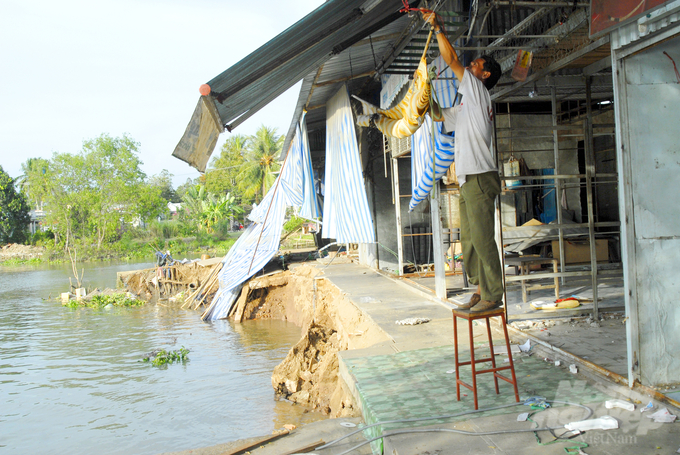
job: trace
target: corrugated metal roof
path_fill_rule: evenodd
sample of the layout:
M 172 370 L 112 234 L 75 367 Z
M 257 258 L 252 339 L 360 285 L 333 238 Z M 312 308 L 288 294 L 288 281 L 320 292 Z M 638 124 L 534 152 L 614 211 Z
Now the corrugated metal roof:
M 363 85 L 369 83 L 375 75 L 375 71 L 387 57 L 394 48 L 396 42 L 412 20 L 408 15 L 402 15 L 397 20 L 388 25 L 325 62 L 322 67 L 315 69 L 304 77 L 293 118 L 283 148 L 286 152 L 295 131 L 295 124 L 302 114 L 304 108 L 307 107 L 308 111 L 305 119 L 310 133 L 319 127 L 325 128 L 326 111 L 325 106 L 326 100 L 333 96 L 343 84 L 349 84 L 350 92 L 354 92 Z
M 314 144 L 315 129 L 325 129 L 325 102 L 344 84 L 348 84 L 351 92 L 375 93 L 379 91 L 378 74 L 410 71 L 422 52 L 427 33 L 419 14 L 409 15 L 398 12 L 402 5 L 401 0 L 330 0 L 256 51 L 209 82 L 221 118 L 227 128 L 232 129 L 270 102 L 298 81 L 303 80 L 297 104 L 282 150 L 287 150 L 295 130 L 295 125 L 305 107 L 309 110 L 305 118 L 310 134 L 310 141 Z M 582 29 L 587 28 L 587 0 L 567 1 L 546 0 L 524 1 L 478 1 L 479 7 L 470 21 L 461 0 L 438 0 L 430 2 L 444 16 L 450 40 L 464 36 L 466 60 L 491 51 L 497 59 L 506 60 L 505 70 L 511 68 L 518 48 L 535 47 L 537 60 L 552 74 L 567 66 L 581 69 L 582 74 L 598 74 L 609 69 L 603 63 L 609 52 L 608 41 L 559 67 L 551 66 L 551 62 L 561 63 L 569 49 L 592 44 Z M 506 75 L 493 92 L 499 102 L 530 101 L 527 95 L 531 86 L 522 87 Z M 568 84 L 558 86 L 560 99 L 579 99 L 583 91 Z M 609 96 L 611 89 L 610 83 L 600 87 L 593 85 L 594 96 Z M 473 21 L 473 33 L 468 35 L 468 24 Z M 546 89 L 534 101 L 545 99 Z M 410 4 L 415 7 L 420 1 L 414 0 Z
M 215 100 L 219 114 L 226 128 L 233 129 L 296 83 L 311 71 L 335 55 L 379 29 L 401 17 L 397 10 L 403 5 L 399 0 L 329 0 L 321 6 L 257 50 L 210 81 L 211 95 Z

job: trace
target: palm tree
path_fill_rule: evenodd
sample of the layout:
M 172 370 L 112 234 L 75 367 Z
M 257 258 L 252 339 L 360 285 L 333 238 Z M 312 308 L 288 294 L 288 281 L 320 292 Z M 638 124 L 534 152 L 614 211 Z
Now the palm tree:
M 244 158 L 245 160 L 239 169 L 238 178 L 240 188 L 245 198 L 254 198 L 260 201 L 275 181 L 275 173 L 280 167 L 276 159 L 282 148 L 284 137 L 276 134 L 277 129 L 265 127 L 263 124 L 257 131 L 255 135 L 248 138 L 248 144 Z

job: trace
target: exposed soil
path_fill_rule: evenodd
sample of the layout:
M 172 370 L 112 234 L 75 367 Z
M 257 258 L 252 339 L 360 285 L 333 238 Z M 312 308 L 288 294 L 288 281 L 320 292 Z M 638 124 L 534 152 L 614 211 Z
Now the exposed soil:
M 10 243 L 0 248 L 0 262 L 10 259 L 23 259 L 23 260 L 39 258 L 43 256 L 44 252 L 44 248 L 30 245 L 14 244 Z
M 171 266 L 158 267 L 147 269 L 118 273 L 118 288 L 125 288 L 142 299 L 149 301 L 172 298 L 181 293 L 186 297 L 190 297 L 196 291 L 201 290 L 201 295 L 195 299 L 196 307 L 210 302 L 218 287 L 216 282 L 205 288 L 201 287 L 209 280 L 214 269 L 218 264 L 203 266 L 195 262 L 188 264 L 177 263 Z
M 302 327 L 302 338 L 290 351 L 285 359 L 273 371 L 272 384 L 277 393 L 294 402 L 308 406 L 332 417 L 358 416 L 358 410 L 350 393 L 346 391 L 338 376 L 339 365 L 337 353 L 344 350 L 365 348 L 379 342 L 391 339 L 384 331 L 359 309 L 334 285 L 319 275 L 319 270 L 309 265 L 302 265 L 291 271 L 277 273 L 269 276 L 254 278 L 246 284 L 230 315 L 236 321 L 248 319 L 274 318 L 290 321 Z

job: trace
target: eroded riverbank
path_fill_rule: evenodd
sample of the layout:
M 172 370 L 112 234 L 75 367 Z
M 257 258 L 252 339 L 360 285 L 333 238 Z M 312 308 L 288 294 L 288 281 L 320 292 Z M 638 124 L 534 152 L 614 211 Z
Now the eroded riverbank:
M 241 295 L 229 315 L 235 322 L 253 319 L 279 319 L 295 323 L 302 328 L 302 338 L 293 346 L 284 360 L 272 372 L 272 385 L 277 393 L 296 403 L 310 407 L 332 417 L 358 416 L 359 411 L 352 397 L 338 377 L 339 364 L 337 355 L 339 351 L 364 348 L 392 338 L 367 316 L 336 286 L 324 278 L 322 271 L 313 265 L 299 265 L 291 270 L 253 279 L 244 285 Z

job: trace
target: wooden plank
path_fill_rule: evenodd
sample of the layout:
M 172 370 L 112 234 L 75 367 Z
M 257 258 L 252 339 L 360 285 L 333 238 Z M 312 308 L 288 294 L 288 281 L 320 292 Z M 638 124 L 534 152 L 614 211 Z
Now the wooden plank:
M 238 455 L 242 454 L 263 444 L 271 442 L 285 435 L 289 434 L 289 430 L 283 430 L 282 432 L 272 435 L 268 435 L 247 443 L 245 443 L 235 448 L 221 454 L 222 455 Z
M 312 443 L 294 450 L 280 454 L 283 455 L 292 455 L 300 453 L 307 453 L 325 444 L 324 440 L 319 440 L 319 441 Z

